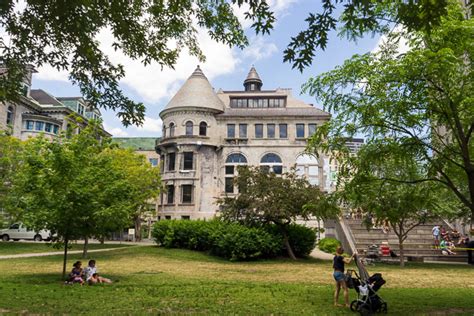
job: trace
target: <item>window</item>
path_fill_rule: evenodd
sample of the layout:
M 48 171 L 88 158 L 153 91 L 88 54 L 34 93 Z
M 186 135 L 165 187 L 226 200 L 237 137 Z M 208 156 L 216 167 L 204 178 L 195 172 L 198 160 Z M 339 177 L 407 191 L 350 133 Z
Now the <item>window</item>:
M 182 185 L 182 203 L 192 203 L 192 199 L 193 187 L 192 185 Z
M 308 124 L 308 135 L 309 137 L 313 135 L 314 135 L 314 134 L 316 131 L 316 124 Z
M 229 155 L 226 160 L 226 164 L 231 163 L 235 163 L 233 164 L 240 163 L 245 164 L 247 163 L 247 159 L 242 154 L 238 153 L 234 153 L 234 154 Z
M 9 106 L 7 110 L 7 114 L 6 123 L 8 125 L 13 125 L 14 117 L 14 111 L 12 106 Z
M 319 185 L 319 165 L 318 160 L 315 156 L 311 155 L 304 154 L 297 157 L 296 162 L 296 170 L 298 175 L 306 177 L 310 184 L 315 185 Z
M 53 132 L 54 134 L 58 134 L 59 132 L 59 126 L 58 125 L 54 125 L 53 128 Z
M 263 124 L 255 124 L 255 138 L 263 138 Z
M 170 129 L 169 134 L 170 137 L 173 137 L 175 132 L 175 125 L 174 123 L 170 123 L 169 128 Z
M 78 103 L 78 112 L 80 115 L 84 115 L 84 106 L 82 106 L 82 105 Z
M 233 153 L 235 154 L 230 154 L 227 158 L 225 164 L 225 172 L 224 187 L 225 193 L 235 193 L 233 179 L 235 177 L 237 169 L 236 167 L 240 165 L 246 165 L 247 161 L 246 157 L 239 153 Z
M 44 122 L 38 121 L 36 121 L 35 124 L 35 130 L 40 131 L 42 131 L 44 127 Z
M 185 125 L 186 126 L 186 130 L 185 134 L 188 136 L 193 135 L 193 123 L 191 121 L 187 121 Z
M 275 138 L 275 124 L 267 124 L 267 138 Z
M 225 192 L 228 193 L 234 193 L 234 188 L 233 177 L 226 177 L 225 180 Z
M 207 123 L 205 122 L 201 122 L 199 126 L 199 135 L 202 136 L 206 136 L 207 132 Z
M 45 126 L 45 132 L 51 133 L 52 131 L 52 124 L 50 123 L 46 123 Z
M 279 124 L 279 137 L 282 138 L 287 138 L 287 124 Z
M 299 138 L 303 138 L 305 137 L 304 124 L 296 124 L 296 137 Z
M 169 153 L 168 156 L 168 171 L 173 171 L 175 170 L 175 166 L 176 154 L 174 153 Z
M 193 170 L 193 152 L 184 152 L 183 157 L 183 170 Z
M 26 123 L 26 129 L 29 130 L 33 130 L 34 125 L 34 121 L 27 120 Z
M 18 224 L 13 224 L 8 228 L 11 229 L 19 229 L 20 227 L 20 225 Z
M 167 215 L 165 216 L 165 220 L 171 220 L 171 216 Z
M 162 137 L 165 138 L 166 136 L 166 128 L 163 124 L 162 133 Z
M 149 161 L 153 167 L 156 167 L 158 164 L 158 158 L 149 158 Z
M 227 124 L 227 138 L 235 138 L 235 124 Z
M 247 138 L 247 124 L 239 124 L 239 138 Z
M 261 159 L 260 163 L 263 169 L 273 172 L 277 174 L 282 174 L 283 170 L 282 162 L 281 158 L 277 155 L 273 153 L 269 153 L 265 155 Z
M 175 189 L 174 185 L 167 185 L 167 204 L 174 204 L 174 193 Z
M 181 218 L 181 220 L 190 220 L 190 216 L 182 215 Z

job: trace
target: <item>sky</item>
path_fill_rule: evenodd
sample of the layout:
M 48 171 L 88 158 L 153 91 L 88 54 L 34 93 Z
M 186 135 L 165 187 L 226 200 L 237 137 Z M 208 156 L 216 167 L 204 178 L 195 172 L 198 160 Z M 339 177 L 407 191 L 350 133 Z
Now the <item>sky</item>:
M 113 111 L 102 111 L 105 129 L 115 137 L 161 137 L 162 124 L 159 114 L 185 81 L 199 64 L 205 74 L 216 91 L 220 88 L 224 90 L 240 90 L 251 66 L 254 65 L 263 83 L 263 89 L 291 88 L 294 96 L 320 108 L 324 106 L 308 95 L 300 95 L 302 85 L 311 77 L 332 69 L 355 54 L 359 54 L 374 50 L 379 44 L 380 38 L 368 36 L 355 42 L 338 38 L 336 32 L 331 33 L 326 51 L 318 51 L 312 65 L 302 73 L 291 68 L 291 64 L 283 63 L 283 52 L 293 36 L 306 27 L 305 19 L 309 12 L 321 12 L 321 3 L 313 0 L 268 0 L 275 13 L 277 20 L 270 35 L 256 36 L 253 30 L 249 28 L 249 22 L 243 19 L 243 9 L 236 9 L 236 13 L 240 18 L 251 45 L 244 49 L 232 48 L 213 41 L 204 31 L 199 33 L 199 43 L 207 59 L 203 63 L 183 52 L 174 69 L 162 69 L 156 63 L 145 67 L 138 61 L 131 60 L 119 52 L 115 52 L 111 47 L 112 40 L 109 32 L 102 32 L 98 38 L 103 49 L 114 63 L 120 63 L 125 66 L 126 75 L 120 83 L 121 88 L 132 100 L 145 103 L 146 109 L 145 120 L 142 126 L 124 127 Z M 69 83 L 66 72 L 58 72 L 50 66 L 39 67 L 33 78 L 33 89 L 42 89 L 57 97 L 80 96 L 79 88 Z

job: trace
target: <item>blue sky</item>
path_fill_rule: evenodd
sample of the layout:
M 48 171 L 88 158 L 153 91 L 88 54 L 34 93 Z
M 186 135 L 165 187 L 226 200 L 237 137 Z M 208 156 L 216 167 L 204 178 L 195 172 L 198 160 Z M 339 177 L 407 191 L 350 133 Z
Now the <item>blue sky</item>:
M 251 66 L 255 66 L 264 84 L 263 89 L 293 88 L 293 95 L 320 108 L 324 107 L 308 95 L 300 95 L 301 85 L 311 77 L 332 69 L 353 55 L 371 51 L 378 45 L 379 37 L 368 36 L 356 42 L 338 38 L 336 32 L 331 34 L 327 50 L 318 52 L 312 66 L 308 68 L 302 73 L 283 62 L 283 52 L 292 37 L 307 26 L 305 20 L 309 12 L 321 11 L 320 2 L 312 0 L 271 0 L 270 4 L 276 13 L 277 21 L 271 34 L 257 37 L 249 27 L 247 21 L 243 23 L 250 41 L 250 46 L 243 50 L 228 47 L 214 42 L 205 34 L 200 34 L 200 45 L 207 57 L 207 61 L 203 63 L 185 53 L 180 58 L 175 70 L 167 69 L 163 71 L 156 65 L 145 67 L 110 49 L 111 40 L 108 32 L 103 32 L 98 38 L 106 52 L 110 52 L 112 61 L 123 63 L 128 74 L 120 84 L 126 94 L 134 100 L 142 102 L 147 106 L 146 121 L 142 127 L 123 127 L 119 120 L 112 111 L 102 110 L 105 128 L 115 136 L 146 137 L 161 137 L 161 123 L 159 113 L 199 63 L 214 89 L 234 90 L 243 89 L 243 82 Z M 34 75 L 33 88 L 40 88 L 56 96 L 80 96 L 79 89 L 68 82 L 66 73 L 59 73 L 48 67 L 38 69 L 39 73 Z M 243 15 L 241 9 L 237 15 Z

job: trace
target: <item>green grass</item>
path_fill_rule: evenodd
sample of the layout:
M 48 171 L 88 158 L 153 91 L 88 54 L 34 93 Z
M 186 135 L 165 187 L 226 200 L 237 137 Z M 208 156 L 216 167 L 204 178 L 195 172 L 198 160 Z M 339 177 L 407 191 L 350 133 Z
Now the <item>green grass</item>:
M 37 314 L 173 314 L 268 315 L 273 314 L 296 315 L 356 315 L 347 309 L 332 307 L 333 284 L 331 262 L 312 259 L 293 262 L 289 260 L 275 260 L 241 263 L 233 263 L 201 253 L 183 250 L 170 250 L 150 246 L 146 247 L 131 247 L 107 252 L 91 254 L 103 275 L 120 281 L 110 285 L 98 286 L 64 286 L 60 279 L 62 256 L 0 260 L 0 314 L 16 314 L 20 313 Z M 474 269 L 470 266 L 410 264 L 405 269 L 392 265 L 379 265 L 369 268 L 369 273 L 382 272 L 387 283 L 378 293 L 388 303 L 390 314 L 399 315 L 447 314 L 470 315 L 474 314 Z M 69 259 L 69 265 L 80 257 L 73 254 Z M 355 292 L 351 290 L 351 300 L 355 298 Z
M 33 253 L 54 252 L 63 251 L 63 248 L 57 249 L 51 246 L 51 244 L 43 242 L 36 243 L 30 242 L 16 242 L 11 241 L 7 242 L 0 242 L 0 255 L 12 255 L 28 253 Z M 130 246 L 125 244 L 89 244 L 88 250 L 124 247 Z M 72 243 L 70 250 L 82 250 L 84 245 L 80 244 L 76 244 Z

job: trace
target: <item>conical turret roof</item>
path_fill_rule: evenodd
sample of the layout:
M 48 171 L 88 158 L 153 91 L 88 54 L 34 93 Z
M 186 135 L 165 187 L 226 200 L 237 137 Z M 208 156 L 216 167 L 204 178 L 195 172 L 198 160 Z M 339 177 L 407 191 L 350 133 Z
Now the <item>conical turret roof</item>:
M 224 106 L 221 100 L 217 96 L 209 82 L 198 65 L 195 70 L 169 102 L 163 111 L 164 112 L 171 109 L 191 107 L 197 107 L 207 109 L 217 110 L 223 113 Z
M 257 82 L 262 83 L 262 81 L 259 76 L 254 66 L 252 66 L 249 72 L 247 77 L 244 82 L 244 84 L 248 82 Z

